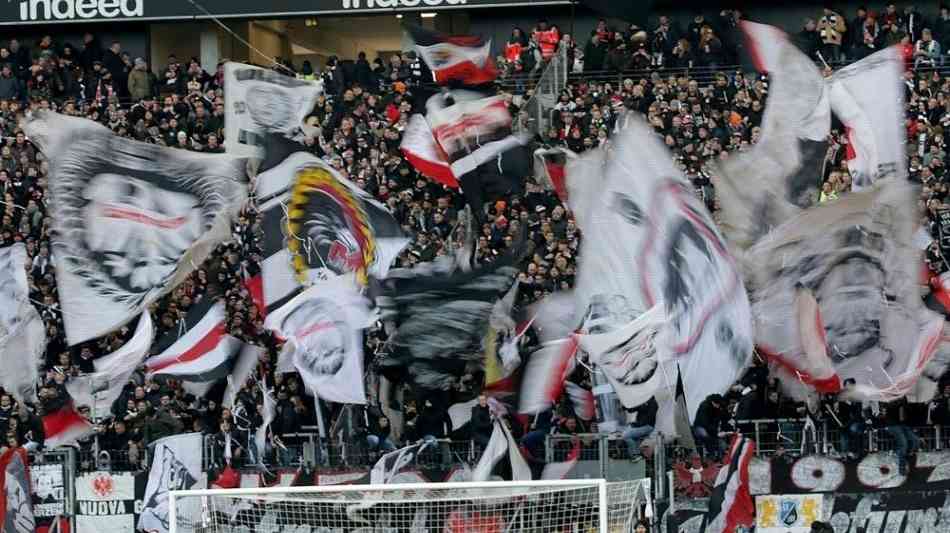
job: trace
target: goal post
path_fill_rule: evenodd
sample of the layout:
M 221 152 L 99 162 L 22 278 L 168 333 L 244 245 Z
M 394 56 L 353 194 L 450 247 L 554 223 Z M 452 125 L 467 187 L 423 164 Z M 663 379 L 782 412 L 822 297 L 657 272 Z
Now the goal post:
M 620 522 L 628 525 L 633 502 L 610 502 L 608 488 L 605 479 L 589 480 L 563 480 L 468 482 L 249 488 L 170 491 L 168 499 L 169 533 L 236 533 L 264 531 L 272 533 L 516 533 L 610 533 L 627 529 L 615 527 Z

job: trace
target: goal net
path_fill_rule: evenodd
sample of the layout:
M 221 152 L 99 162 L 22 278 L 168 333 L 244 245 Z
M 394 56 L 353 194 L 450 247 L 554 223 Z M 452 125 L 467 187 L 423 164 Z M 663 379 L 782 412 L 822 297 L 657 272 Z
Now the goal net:
M 632 531 L 638 514 L 637 481 L 609 484 L 602 480 L 560 480 L 556 481 L 365 485 L 351 485 L 174 491 L 169 496 L 169 533 L 269 532 L 278 533 L 497 533 L 513 532 L 536 533 L 608 533 Z

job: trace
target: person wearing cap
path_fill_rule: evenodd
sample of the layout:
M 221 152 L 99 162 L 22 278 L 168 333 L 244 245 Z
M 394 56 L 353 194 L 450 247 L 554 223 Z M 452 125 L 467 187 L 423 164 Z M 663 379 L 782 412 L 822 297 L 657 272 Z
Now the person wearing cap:
M 147 64 L 143 58 L 137 57 L 134 61 L 134 66 L 128 77 L 128 90 L 131 98 L 135 103 L 150 98 L 152 94 L 151 80 L 147 71 Z

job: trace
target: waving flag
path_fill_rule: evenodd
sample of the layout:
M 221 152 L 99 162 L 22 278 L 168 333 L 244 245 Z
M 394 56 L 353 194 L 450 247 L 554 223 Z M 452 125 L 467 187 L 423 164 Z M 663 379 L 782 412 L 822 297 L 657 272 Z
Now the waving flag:
M 436 141 L 424 114 L 416 113 L 411 116 L 404 132 L 400 148 L 411 165 L 421 174 L 441 184 L 455 189 L 459 189 L 459 184 L 455 176 L 445 153 Z
M 20 243 L 4 248 L 0 248 L 0 364 L 4 370 L 0 374 L 0 386 L 20 401 L 35 399 L 35 386 L 39 378 L 39 370 L 46 345 L 46 329 L 41 317 L 29 300 L 29 289 L 26 273 L 26 263 L 27 257 L 25 245 Z
M 472 36 L 449 36 L 414 25 L 406 28 L 414 44 L 414 48 L 432 72 L 438 84 L 444 85 L 454 82 L 466 85 L 480 85 L 492 82 L 497 76 L 497 70 L 491 55 L 491 41 Z
M 536 414 L 552 408 L 564 389 L 566 380 L 576 367 L 576 354 L 578 345 L 575 335 L 563 340 L 546 343 L 529 355 L 521 383 L 518 412 L 525 414 Z
M 391 264 L 408 242 L 400 226 L 385 207 L 310 153 L 299 152 L 291 155 L 278 165 L 258 177 L 257 197 L 262 213 L 264 259 L 262 267 L 262 296 L 267 309 L 272 310 L 287 301 L 303 288 L 317 281 L 352 272 L 363 285 L 370 275 L 379 278 L 385 277 Z
M 752 355 L 752 325 L 749 304 L 741 274 L 714 221 L 651 128 L 635 117 L 617 139 L 601 183 L 597 181 L 597 159 L 580 158 L 579 165 L 569 165 L 568 185 L 583 237 L 576 291 L 578 308 L 588 315 L 587 328 L 593 339 L 581 339 L 582 348 L 601 363 L 625 406 L 634 407 L 658 393 L 661 404 L 660 423 L 664 430 L 672 430 L 672 409 L 664 409 L 662 405 L 672 406 L 676 363 L 682 368 L 687 400 L 693 417 L 700 402 L 712 393 L 723 393 L 739 376 Z M 655 351 L 647 349 L 650 329 L 634 325 L 636 319 L 658 304 L 664 319 L 655 325 Z M 711 366 L 718 369 L 713 375 L 706 370 Z
M 189 433 L 162 438 L 154 443 L 153 453 L 150 454 L 151 464 L 144 496 L 144 504 L 137 526 L 139 530 L 167 533 L 170 529 L 169 506 L 169 492 L 173 490 L 205 489 L 206 477 L 201 469 L 201 454 L 194 451 L 202 449 L 203 437 L 200 433 Z M 201 515 L 200 503 L 197 499 L 191 500 L 186 499 L 176 502 L 177 517 L 193 517 Z
M 385 454 L 377 461 L 370 473 L 370 484 L 389 484 L 402 469 L 416 460 L 420 453 L 429 446 L 429 442 L 422 441 L 417 443 L 408 445 L 404 447 Z
M 893 177 L 906 180 L 907 171 L 905 142 L 907 136 L 904 122 L 904 97 L 905 91 L 903 74 L 905 70 L 902 47 L 892 46 L 836 71 L 830 80 L 830 98 L 832 110 L 845 125 L 849 144 L 848 166 L 852 177 L 852 190 L 859 190 L 882 178 Z
M 724 465 L 722 466 L 716 479 L 710 499 L 704 529 L 705 533 L 737 533 L 739 527 L 749 528 L 754 524 L 755 514 L 755 506 L 750 492 L 749 475 L 749 464 L 755 452 L 755 442 L 738 434 L 733 440 Z
M 78 441 L 92 434 L 94 430 L 93 425 L 75 410 L 74 405 L 70 402 L 58 411 L 45 415 L 42 420 L 45 436 L 44 446 L 50 449 L 74 444 Z
M 21 447 L 7 449 L 0 457 L 0 519 L 2 523 L 0 530 L 6 533 L 34 533 L 36 529 L 32 500 L 32 495 L 28 457 L 25 449 Z
M 491 477 L 492 472 L 497 465 L 507 457 L 510 464 L 512 475 L 512 481 L 531 480 L 532 476 L 531 471 L 515 440 L 510 431 L 503 421 L 496 418 L 494 422 L 494 428 L 489 441 L 478 462 L 472 471 L 472 481 L 488 481 Z
M 747 258 L 756 328 L 756 343 L 767 354 L 781 356 L 781 362 L 769 357 L 790 378 L 782 380 L 787 391 L 801 398 L 809 388 L 822 389 L 825 377 L 843 381 L 852 378 L 862 385 L 863 399 L 879 399 L 891 394 L 894 377 L 915 369 L 923 359 L 926 368 L 936 347 L 920 340 L 933 337 L 931 325 L 942 318 L 925 308 L 919 295 L 918 278 L 922 254 L 912 243 L 917 222 L 916 187 L 888 179 L 868 189 L 850 193 L 835 202 L 812 208 L 782 225 L 749 250 Z M 813 328 L 813 334 L 802 335 L 796 319 L 796 296 L 803 285 L 813 294 L 817 305 L 812 324 L 820 317 L 821 325 Z M 834 374 L 814 358 L 823 348 L 827 352 Z M 935 374 L 940 369 L 917 371 Z
M 52 200 L 53 252 L 66 335 L 70 346 L 111 332 L 137 315 L 187 277 L 217 245 L 229 236 L 231 220 L 246 199 L 245 162 L 228 156 L 197 154 L 119 138 L 105 127 L 92 121 L 50 113 L 39 113 L 23 127 L 32 140 L 42 149 L 50 161 L 50 192 Z
M 789 41 L 788 36 L 772 26 L 742 21 L 741 26 L 749 44 L 748 48 L 759 70 L 769 72 L 770 80 L 769 95 L 763 115 L 760 140 L 748 151 L 735 153 L 720 163 L 714 179 L 721 205 L 720 218 L 723 232 L 733 246 L 743 249 L 750 247 L 767 233 L 797 214 L 802 209 L 817 203 L 819 184 L 824 171 L 831 121 L 828 85 L 815 64 Z
M 494 263 L 466 272 L 457 270 L 448 272 L 437 270 L 434 265 L 426 264 L 411 270 L 394 270 L 385 281 L 376 299 L 383 322 L 392 322 L 395 328 L 389 342 L 395 349 L 378 364 L 397 381 L 409 380 L 424 388 L 447 390 L 465 373 L 467 366 L 481 367 L 485 361 L 482 348 L 482 340 L 488 328 L 492 309 L 499 298 L 511 288 L 517 273 L 514 256 L 508 255 L 497 259 Z
M 231 373 L 227 379 L 228 381 L 222 401 L 221 405 L 232 409 L 237 395 L 257 368 L 258 363 L 265 348 L 248 344 L 244 344 L 233 366 Z
M 565 205 L 568 201 L 568 194 L 565 179 L 566 166 L 568 161 L 577 158 L 577 154 L 566 148 L 559 147 L 549 149 L 541 148 L 534 152 L 535 164 L 535 178 L 549 190 L 553 190 Z
M 338 277 L 314 285 L 268 316 L 264 325 L 285 340 L 277 365 L 277 372 L 299 372 L 307 390 L 326 400 L 339 403 L 366 404 L 363 377 L 363 344 L 362 331 L 371 321 L 368 303 L 359 293 L 351 277 Z
M 94 410 L 93 416 L 101 416 L 101 412 L 108 413 L 112 405 L 119 397 L 132 374 L 143 361 L 148 353 L 154 339 L 154 330 L 150 314 L 146 311 L 141 317 L 132 338 L 127 343 L 111 354 L 94 360 L 95 372 L 70 378 L 66 385 L 67 391 L 77 406 L 87 406 Z
M 225 305 L 223 301 L 216 301 L 210 298 L 206 298 L 196 303 L 188 312 L 182 325 L 182 333 L 171 331 L 159 339 L 152 348 L 153 356 L 146 361 L 146 368 L 149 376 L 169 376 L 180 380 L 195 387 L 194 391 L 199 392 L 208 388 L 214 383 L 230 374 L 243 343 L 238 339 L 226 334 Z
M 303 121 L 314 109 L 318 96 L 323 92 L 321 83 L 300 79 L 282 74 L 273 70 L 229 61 L 225 66 L 225 147 L 228 153 L 241 157 L 264 157 L 265 137 L 269 134 L 276 134 L 291 140 L 302 141 L 306 133 Z

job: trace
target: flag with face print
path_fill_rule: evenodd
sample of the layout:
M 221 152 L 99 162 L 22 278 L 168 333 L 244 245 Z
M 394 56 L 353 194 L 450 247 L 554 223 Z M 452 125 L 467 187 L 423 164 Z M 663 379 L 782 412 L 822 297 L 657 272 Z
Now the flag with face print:
M 132 319 L 186 278 L 230 232 L 231 220 L 246 199 L 245 162 L 228 156 L 200 154 L 120 138 L 103 126 L 88 120 L 51 113 L 39 113 L 26 123 L 24 130 L 49 159 L 53 255 L 56 265 L 58 290 L 68 344 L 72 345 L 109 333 Z

